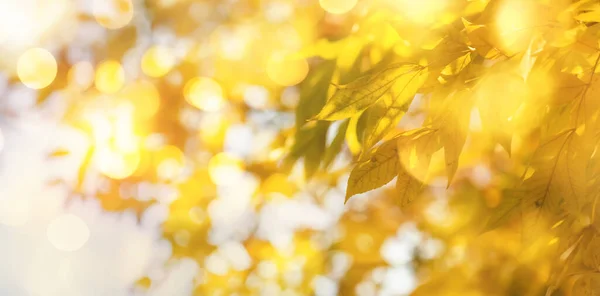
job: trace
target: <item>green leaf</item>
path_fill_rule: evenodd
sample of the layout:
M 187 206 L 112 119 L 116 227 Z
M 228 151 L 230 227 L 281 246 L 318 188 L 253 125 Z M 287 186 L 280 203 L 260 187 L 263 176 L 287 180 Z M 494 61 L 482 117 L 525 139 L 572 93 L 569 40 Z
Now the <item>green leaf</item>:
M 319 168 L 321 160 L 325 151 L 325 146 L 327 130 L 329 126 L 329 122 L 314 122 L 307 124 L 307 119 L 315 115 L 322 107 L 325 103 L 333 73 L 335 68 L 335 61 L 327 61 L 310 73 L 301 86 L 300 95 L 300 99 L 296 111 L 296 125 L 297 129 L 292 146 L 283 163 L 284 170 L 290 170 L 298 159 L 304 158 L 305 176 L 310 177 Z
M 312 177 L 317 170 L 319 169 L 321 161 L 325 153 L 327 132 L 329 126 L 329 122 L 319 122 L 313 130 L 313 135 L 312 139 L 309 144 L 305 147 L 304 156 L 304 166 L 305 176 L 307 179 Z
M 301 86 L 300 93 L 300 97 L 296 111 L 296 126 L 300 127 L 306 124 L 308 119 L 316 115 L 323 107 L 326 103 L 331 80 L 335 69 L 335 61 L 328 61 L 317 67 L 316 67 L 314 71 L 310 73 Z
M 365 74 L 347 85 L 339 86 L 337 90 L 314 119 L 331 121 L 343 119 L 351 117 L 363 111 L 374 104 L 395 85 L 404 88 L 411 89 L 415 87 L 411 85 L 415 76 L 414 74 L 423 70 L 422 66 L 410 64 L 397 64 L 384 68 L 383 70 Z
M 301 128 L 296 132 L 294 142 L 283 164 L 285 170 L 290 170 L 294 163 L 300 158 L 304 158 L 305 177 L 309 178 L 316 172 L 320 165 L 321 160 L 325 151 L 326 138 L 329 122 L 317 122 L 314 124 L 305 126 Z
M 349 120 L 345 120 L 338 128 L 337 133 L 330 145 L 326 148 L 325 155 L 323 161 L 323 166 L 326 170 L 329 167 L 337 155 L 338 155 L 342 148 L 346 135 L 347 127 L 348 129 Z
M 398 125 L 402 117 L 408 109 L 417 91 L 426 81 L 428 74 L 426 70 L 422 70 L 412 74 L 409 83 L 398 89 L 393 88 L 386 94 L 373 106 L 369 110 L 374 109 L 369 113 L 369 117 L 365 133 L 367 136 L 364 145 L 367 149 L 373 146 Z
M 397 139 L 393 139 L 384 143 L 369 154 L 369 158 L 366 160 L 361 162 L 354 167 L 350 175 L 347 186 L 346 201 L 354 195 L 366 192 L 382 186 L 390 182 L 397 174 L 399 166 L 397 151 Z

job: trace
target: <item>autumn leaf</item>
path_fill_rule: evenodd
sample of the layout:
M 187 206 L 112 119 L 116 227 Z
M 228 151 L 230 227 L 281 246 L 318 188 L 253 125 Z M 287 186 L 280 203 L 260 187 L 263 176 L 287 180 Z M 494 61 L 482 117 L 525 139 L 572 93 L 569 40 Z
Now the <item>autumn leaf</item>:
M 600 20 L 600 5 L 596 3 L 593 7 L 588 7 L 590 8 L 584 11 L 575 16 L 575 20 L 576 19 L 583 22 L 599 22 Z
M 399 200 L 400 206 L 404 208 L 414 201 L 418 196 L 420 194 L 424 184 L 407 171 L 401 164 L 397 176 L 396 188 Z
M 370 112 L 365 132 L 367 135 L 364 145 L 367 149 L 373 146 L 380 140 L 398 124 L 402 117 L 406 112 L 416 93 L 426 80 L 428 75 L 426 70 L 415 72 L 411 79 L 410 83 L 398 89 L 392 88 L 389 93 L 385 94 L 372 108 L 374 112 Z
M 346 201 L 351 197 L 357 194 L 363 193 L 380 187 L 388 183 L 397 175 L 399 164 L 397 152 L 397 146 L 396 139 L 389 140 L 369 153 L 369 158 L 354 167 L 349 177 L 346 195 Z
M 483 230 L 485 232 L 492 230 L 500 226 L 510 219 L 514 215 L 519 212 L 520 206 L 521 201 L 523 198 L 522 192 L 515 190 L 506 190 L 503 195 L 501 200 L 499 204 L 490 211 L 490 214 Z
M 467 52 L 467 53 L 459 57 L 451 63 L 446 66 L 442 69 L 441 74 L 446 75 L 455 75 L 461 72 L 462 71 L 471 63 L 472 59 L 472 54 L 471 52 Z
M 439 130 L 440 139 L 444 148 L 445 155 L 446 169 L 448 179 L 447 186 L 451 186 L 450 185 L 458 168 L 459 158 L 466 140 L 469 129 L 472 102 L 469 96 L 470 92 L 464 90 L 452 93 L 447 97 L 442 97 L 441 107 L 437 111 L 433 120 L 434 128 Z
M 573 285 L 571 295 L 593 296 L 597 295 L 597 293 L 600 289 L 600 274 L 594 273 L 589 273 L 581 276 L 577 278 Z
M 534 171 L 530 178 L 526 179 L 520 187 L 526 195 L 522 202 L 524 228 L 527 232 L 525 236 L 529 238 L 534 235 L 536 229 L 556 222 L 568 211 L 579 212 L 584 202 L 587 178 L 586 174 L 587 158 L 584 154 L 587 150 L 582 148 L 580 144 L 581 140 L 575 131 L 571 129 L 563 132 L 542 143 L 536 152 L 531 162 L 531 166 Z
M 415 81 L 416 73 L 423 71 L 423 67 L 418 65 L 408 64 L 395 64 L 384 69 L 378 72 L 366 74 L 346 85 L 340 86 L 334 94 L 327 102 L 321 111 L 313 118 L 317 120 L 326 120 L 330 121 L 343 119 L 351 117 L 363 111 L 374 104 L 395 85 L 408 90 L 419 89 L 415 85 L 419 80 Z

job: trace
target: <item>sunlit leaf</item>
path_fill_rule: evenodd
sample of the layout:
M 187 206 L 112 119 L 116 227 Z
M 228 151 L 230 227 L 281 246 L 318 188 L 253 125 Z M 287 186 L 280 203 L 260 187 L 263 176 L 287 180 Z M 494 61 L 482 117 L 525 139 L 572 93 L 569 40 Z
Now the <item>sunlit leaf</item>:
M 375 103 L 396 84 L 401 87 L 409 89 L 414 88 L 415 79 L 415 74 L 423 70 L 422 66 L 407 64 L 395 64 L 373 74 L 371 73 L 365 75 L 346 85 L 339 86 L 336 92 L 327 102 L 321 111 L 313 118 L 319 120 L 338 120 L 347 118 L 358 114 Z
M 574 130 L 567 130 L 542 143 L 536 152 L 530 166 L 535 170 L 532 176 L 524 181 L 521 187 L 525 195 L 522 203 L 524 222 L 524 226 L 527 231 L 526 237 L 531 237 L 533 231 L 545 225 L 556 223 L 566 211 L 578 212 L 583 204 L 586 193 L 586 160 L 589 156 L 585 156 L 586 150 L 580 144 L 580 139 Z
M 424 185 L 417 179 L 413 176 L 405 169 L 400 165 L 397 177 L 396 185 L 396 189 L 398 194 L 399 203 L 401 207 L 406 207 L 415 200 L 421 192 Z
M 346 200 L 347 200 L 354 195 L 366 192 L 382 186 L 388 183 L 397 175 L 399 163 L 397 152 L 397 144 L 395 138 L 389 141 L 384 143 L 369 153 L 368 159 L 356 165 L 353 169 L 349 177 L 346 195 Z
M 398 89 L 392 88 L 389 93 L 385 94 L 375 105 L 371 107 L 373 111 L 369 113 L 369 118 L 367 119 L 365 147 L 369 148 L 374 145 L 396 126 L 406 112 L 416 92 L 423 84 L 427 78 L 427 72 L 424 70 L 415 73 L 410 84 L 405 87 Z
M 491 210 L 490 215 L 486 224 L 483 231 L 487 231 L 492 230 L 500 226 L 509 220 L 510 218 L 519 213 L 521 200 L 524 198 L 521 192 L 514 190 L 507 190 L 503 195 L 502 199 L 498 205 Z
M 434 127 L 439 130 L 439 133 L 445 153 L 446 169 L 448 177 L 448 185 L 449 187 L 458 168 L 459 159 L 469 131 L 469 125 L 471 113 L 472 102 L 467 91 L 460 91 L 452 93 L 442 101 L 436 116 L 433 120 Z
M 461 72 L 462 71 L 468 66 L 471 61 L 472 52 L 469 52 L 461 56 L 451 63 L 444 67 L 441 73 L 441 74 L 446 75 L 454 75 Z

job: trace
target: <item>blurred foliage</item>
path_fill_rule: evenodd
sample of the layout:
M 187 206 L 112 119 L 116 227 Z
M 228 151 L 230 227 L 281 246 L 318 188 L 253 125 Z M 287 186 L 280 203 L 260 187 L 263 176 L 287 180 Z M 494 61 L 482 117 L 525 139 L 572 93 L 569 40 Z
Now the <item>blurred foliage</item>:
M 0 65 L 13 86 L 22 84 L 37 91 L 37 106 L 56 106 L 62 121 L 84 133 L 88 143 L 68 143 L 48 153 L 49 158 L 76 157 L 81 165 L 72 178 L 49 181 L 49 186 L 68 186 L 74 198 L 97 198 L 106 211 L 134 211 L 141 220 L 150 211 L 163 211 L 162 235 L 172 243 L 172 258 L 191 258 L 200 266 L 193 295 L 595 295 L 600 292 L 597 204 L 600 173 L 597 153 L 599 118 L 600 3 L 589 0 L 251 0 L 244 1 L 134 0 L 82 1 L 88 4 L 75 9 L 69 0 L 56 1 L 54 18 L 8 36 L 0 51 L 6 57 Z M 139 289 L 148 289 L 162 280 L 159 275 L 150 275 L 138 281 Z M 5 116 L 19 116 L 8 107 Z

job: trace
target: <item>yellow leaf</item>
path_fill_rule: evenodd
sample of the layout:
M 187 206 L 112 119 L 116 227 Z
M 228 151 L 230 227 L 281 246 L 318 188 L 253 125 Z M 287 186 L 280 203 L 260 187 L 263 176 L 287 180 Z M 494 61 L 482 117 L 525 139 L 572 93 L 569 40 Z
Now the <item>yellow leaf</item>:
M 423 70 L 415 73 L 410 83 L 404 87 L 398 90 L 393 89 L 382 97 L 369 111 L 374 111 L 369 113 L 369 118 L 365 129 L 366 139 L 364 144 L 367 149 L 373 146 L 397 125 L 407 110 L 418 89 L 424 84 L 427 78 L 427 71 Z
M 346 142 L 351 153 L 355 155 L 360 153 L 362 146 L 358 136 L 359 124 L 359 120 L 362 116 L 361 117 L 362 113 L 349 119 L 349 121 L 345 137 Z
M 532 69 L 536 59 L 535 57 L 532 57 L 532 51 L 533 41 L 532 39 L 528 48 L 524 53 L 521 59 L 519 66 L 519 73 L 522 78 L 526 81 Z
M 523 197 L 522 192 L 515 190 L 507 190 L 503 195 L 502 199 L 500 202 L 500 204 L 491 210 L 490 215 L 483 231 L 485 232 L 492 230 L 500 226 L 513 216 L 519 210 L 519 206 Z
M 600 22 L 600 7 L 597 7 L 596 9 L 578 14 L 575 18 L 576 19 L 583 22 Z
M 408 64 L 396 64 L 386 68 L 368 73 L 360 77 L 347 85 L 340 86 L 331 98 L 327 102 L 320 112 L 314 119 L 331 121 L 343 119 L 351 117 L 363 111 L 374 104 L 396 84 L 409 89 L 414 89 L 413 82 L 414 74 L 423 70 L 423 66 Z
M 404 208 L 414 201 L 414 200 L 420 194 L 423 187 L 423 183 L 410 174 L 401 164 L 397 177 L 396 187 L 399 199 L 400 206 Z
M 397 152 L 397 147 L 396 138 L 384 143 L 373 151 L 370 154 L 368 159 L 356 165 L 353 169 L 349 177 L 346 195 L 346 201 L 354 195 L 366 192 L 382 186 L 388 183 L 397 175 L 399 164 Z
M 434 127 L 439 130 L 441 140 L 444 148 L 445 154 L 446 169 L 448 177 L 448 187 L 449 187 L 458 168 L 459 158 L 466 140 L 470 119 L 472 106 L 468 91 L 455 92 L 443 99 L 442 106 L 438 111 L 433 120 Z
M 586 274 L 581 276 L 574 282 L 571 295 L 593 296 L 597 295 L 597 292 L 600 291 L 600 274 L 594 273 Z
M 454 75 L 459 73 L 466 67 L 470 64 L 472 59 L 471 56 L 472 54 L 473 53 L 469 52 L 459 57 L 451 63 L 446 66 L 442 71 L 441 74 L 449 76 L 450 75 Z
M 565 212 L 579 213 L 585 204 L 587 175 L 586 170 L 591 151 L 581 146 L 581 140 L 574 130 L 567 130 L 542 143 L 535 153 L 530 165 L 535 171 L 531 177 L 524 181 L 520 188 L 525 195 L 522 202 L 525 236 L 530 239 L 547 226 L 552 224 L 561 219 Z

